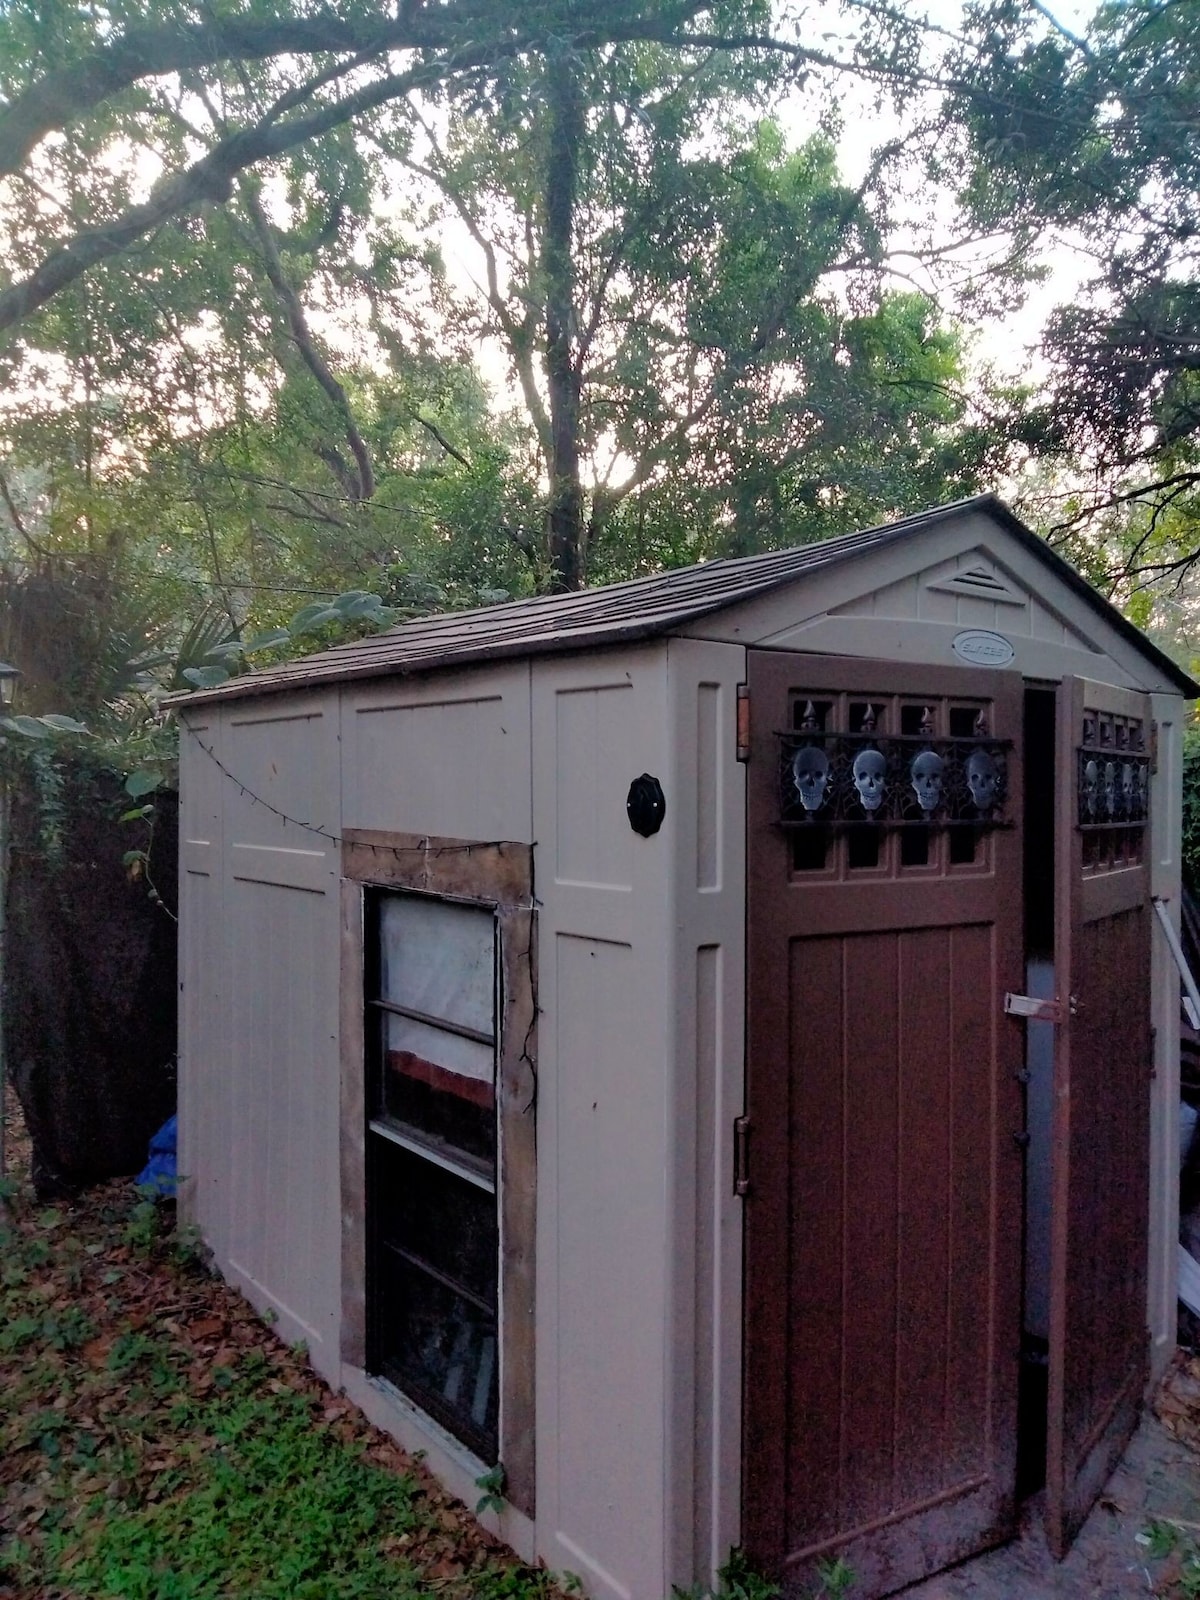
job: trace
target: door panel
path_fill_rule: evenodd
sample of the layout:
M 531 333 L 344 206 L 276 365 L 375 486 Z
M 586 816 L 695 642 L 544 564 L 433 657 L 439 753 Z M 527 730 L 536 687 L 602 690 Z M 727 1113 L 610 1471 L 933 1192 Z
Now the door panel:
M 1011 1534 L 1013 1520 L 1020 1287 L 1021 1025 L 1001 1014 L 1005 988 L 1021 988 L 1021 680 L 1013 675 L 751 651 L 748 1080 L 752 1181 L 746 1207 L 745 1540 L 750 1557 L 781 1578 L 790 1596 L 810 1593 L 816 1561 L 842 1553 L 854 1569 L 856 1600 L 887 1593 Z M 969 752 L 987 744 L 1004 776 L 997 817 L 972 807 L 965 780 Z M 887 805 L 868 817 L 852 761 L 869 746 L 887 767 Z M 933 814 L 918 806 L 911 766 L 922 750 L 938 753 L 943 790 Z M 804 807 L 797 775 L 826 776 L 819 807 Z M 829 759 L 795 759 L 807 745 Z
M 1150 1077 L 1150 905 L 1146 829 L 1151 722 L 1148 698 L 1107 686 L 1067 679 L 1059 695 L 1058 934 L 1061 994 L 1070 997 L 1056 1049 L 1053 1143 L 1053 1211 L 1047 1496 L 1047 1530 L 1051 1548 L 1062 1557 L 1119 1458 L 1137 1420 L 1148 1370 L 1147 1291 Z

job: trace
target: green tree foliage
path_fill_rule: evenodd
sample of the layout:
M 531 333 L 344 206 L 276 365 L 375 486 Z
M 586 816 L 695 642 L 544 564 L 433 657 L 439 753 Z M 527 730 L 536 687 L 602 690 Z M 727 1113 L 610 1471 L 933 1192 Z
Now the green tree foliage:
M 969 129 L 975 163 L 968 198 L 977 216 L 1035 239 L 1054 228 L 1082 241 L 1097 265 L 1084 295 L 1052 316 L 1044 341 L 1052 377 L 1025 422 L 1026 438 L 1040 451 L 1070 459 L 1087 473 L 1091 486 L 1060 511 L 1060 527 L 1106 548 L 1106 566 L 1114 580 L 1173 573 L 1200 553 L 1200 286 L 1200 7 L 1168 0 L 1125 0 L 1100 7 L 1078 37 L 1030 0 L 1002 0 L 972 12 L 972 49 L 955 63 L 961 82 L 949 112 Z
M 817 136 L 790 150 L 772 120 L 748 124 L 739 93 L 771 91 L 773 69 L 639 45 L 513 66 L 500 79 L 485 117 L 475 97 L 446 96 L 441 118 L 402 131 L 386 152 L 438 188 L 447 218 L 465 230 L 479 257 L 480 296 L 462 307 L 465 325 L 503 348 L 548 484 L 544 538 L 528 552 L 543 581 L 569 588 L 583 580 L 809 537 L 973 488 L 992 461 L 994 434 L 973 416 L 963 393 L 963 348 L 921 294 L 886 290 L 887 151 L 857 188 L 839 179 L 830 141 Z
M 788 150 L 774 125 L 751 115 L 779 87 L 781 51 L 720 49 L 713 43 L 765 37 L 766 9 L 752 3 L 710 8 L 599 7 L 596 17 L 639 42 L 597 45 L 597 29 L 546 35 L 542 49 L 513 53 L 502 40 L 480 70 L 431 77 L 426 91 L 350 107 L 321 134 L 230 174 L 227 194 L 176 208 L 135 248 L 95 260 L 18 325 L 4 355 L 9 402 L 0 418 L 0 481 L 11 560 L 83 562 L 87 577 L 153 617 L 223 615 L 230 635 L 283 624 L 304 600 L 382 584 L 389 602 L 414 610 L 803 538 L 972 488 L 989 463 L 990 435 L 967 415 L 959 340 L 919 295 L 884 293 L 885 162 L 857 190 L 840 181 L 827 140 Z M 127 211 L 153 171 L 173 170 L 334 91 L 350 67 L 337 51 L 283 58 L 281 40 L 298 38 L 287 10 L 238 17 L 213 33 L 180 10 L 171 37 L 127 23 L 132 77 L 121 91 L 57 109 L 62 137 L 33 146 L 0 214 L 16 272 L 36 275 L 51 246 Z M 89 61 L 115 72 L 108 41 L 32 7 L 7 20 L 41 41 L 39 62 L 11 58 L 10 130 Z M 484 292 L 475 302 L 447 283 L 438 243 L 447 213 L 482 253 Z M 481 338 L 501 341 L 521 404 L 500 415 L 473 361 Z M 183 47 L 201 50 L 210 54 L 173 73 Z
M 1193 893 L 1200 893 L 1200 728 L 1193 726 L 1186 730 L 1184 738 L 1182 774 L 1182 858 L 1185 877 Z
M 361 127 L 382 110 L 449 85 L 486 89 L 500 67 L 518 59 L 636 39 L 740 50 L 762 46 L 798 62 L 821 59 L 821 52 L 763 33 L 765 7 L 754 0 L 595 0 L 584 8 L 575 0 L 402 0 L 394 6 L 358 0 L 315 11 L 279 0 L 232 0 L 216 9 L 169 0 L 148 17 L 143 7 L 116 0 L 98 9 L 68 8 L 53 0 L 15 0 L 0 19 L 0 176 L 57 199 L 64 143 L 106 154 L 114 139 L 144 148 L 150 131 L 158 173 L 151 183 L 93 161 L 88 167 L 87 208 L 66 209 L 53 225 L 32 230 L 11 264 L 11 282 L 0 290 L 0 330 L 20 322 L 102 262 L 121 255 L 171 219 L 229 199 L 241 174 L 351 127 Z M 225 90 L 216 140 L 197 139 L 188 124 L 188 94 L 215 85 Z
M 175 643 L 195 617 L 223 616 L 229 637 L 284 624 L 303 602 L 361 588 L 410 611 L 812 537 L 973 489 L 1001 464 L 995 431 L 966 399 L 962 339 L 921 294 L 887 287 L 889 204 L 898 149 L 883 150 L 858 186 L 844 182 L 825 136 L 789 147 L 765 111 L 797 67 L 831 60 L 759 0 L 573 6 L 565 0 L 483 6 L 472 0 L 385 10 L 364 0 L 312 17 L 276 0 L 199 10 L 177 3 L 148 21 L 116 4 L 101 19 L 28 0 L 6 12 L 0 136 L 9 178 L 0 217 L 11 281 L 0 293 L 8 403 L 0 420 L 0 490 L 11 558 L 36 566 L 66 559 L 149 616 L 177 618 Z M 855 69 L 915 75 L 906 18 L 866 35 Z M 481 293 L 473 299 L 444 270 L 439 236 L 450 220 L 478 253 Z M 474 362 L 481 340 L 502 347 L 517 403 L 503 414 Z

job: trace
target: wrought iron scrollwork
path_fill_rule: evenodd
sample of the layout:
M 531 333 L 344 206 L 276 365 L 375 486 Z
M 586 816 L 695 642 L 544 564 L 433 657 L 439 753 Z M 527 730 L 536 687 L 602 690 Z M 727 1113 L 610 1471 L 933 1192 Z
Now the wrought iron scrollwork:
M 1082 830 L 1144 826 L 1148 815 L 1150 771 L 1150 757 L 1145 750 L 1144 729 L 1139 721 L 1085 715 L 1081 742 L 1077 750 L 1077 821 Z
M 779 734 L 781 822 L 871 826 L 915 824 L 923 825 L 995 827 L 1008 825 L 1004 813 L 1008 790 L 1008 757 L 1012 742 L 984 736 L 939 738 L 928 733 L 882 736 L 871 730 L 855 733 L 803 727 Z

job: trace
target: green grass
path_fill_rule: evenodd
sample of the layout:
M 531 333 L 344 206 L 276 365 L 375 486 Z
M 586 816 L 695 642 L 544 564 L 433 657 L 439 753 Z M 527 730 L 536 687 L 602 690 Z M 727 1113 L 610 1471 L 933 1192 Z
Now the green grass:
M 492 1542 L 425 1472 L 314 1377 L 301 1349 L 287 1350 L 239 1296 L 204 1272 L 194 1241 L 173 1234 L 168 1211 L 115 1184 L 86 1199 L 75 1211 L 39 1210 L 16 1192 L 0 1247 L 0 1586 L 27 1600 L 416 1600 L 555 1600 L 572 1582 L 521 1564 Z M 688 1600 L 774 1600 L 779 1591 L 734 1555 L 714 1592 L 698 1587 Z M 836 1600 L 852 1592 L 853 1575 L 839 1562 L 822 1570 L 818 1600 Z M 485 1503 L 500 1501 L 504 1481 L 499 1470 L 479 1480 Z
M 388 1554 L 386 1543 L 421 1526 L 421 1513 L 414 1501 L 415 1480 L 370 1466 L 358 1450 L 314 1431 L 311 1406 L 301 1394 L 262 1395 L 253 1377 L 236 1379 L 219 1399 L 181 1406 L 173 1415 L 174 1430 L 186 1440 L 180 1465 L 163 1476 L 161 1499 L 105 1520 L 89 1550 L 65 1569 L 73 1588 L 85 1595 L 121 1596 L 123 1600 L 206 1600 L 210 1596 L 252 1596 L 259 1600 L 344 1600 L 386 1594 L 401 1596 L 421 1593 L 420 1574 Z
M 237 1296 L 206 1276 L 138 1202 L 111 1190 L 72 1216 L 15 1205 L 15 1222 L 0 1239 L 0 1584 L 22 1596 L 77 1600 L 398 1600 L 433 1594 L 464 1600 L 547 1600 L 556 1591 L 552 1574 L 523 1566 L 487 1539 L 467 1513 L 308 1372 L 301 1355 L 284 1349 Z
M 1152 1521 L 1139 1541 L 1145 1544 L 1152 1559 L 1163 1561 L 1173 1557 L 1177 1570 L 1172 1576 L 1169 1589 L 1156 1589 L 1155 1593 L 1164 1593 L 1182 1600 L 1196 1600 L 1200 1595 L 1200 1543 L 1193 1528 L 1184 1529 L 1169 1521 Z

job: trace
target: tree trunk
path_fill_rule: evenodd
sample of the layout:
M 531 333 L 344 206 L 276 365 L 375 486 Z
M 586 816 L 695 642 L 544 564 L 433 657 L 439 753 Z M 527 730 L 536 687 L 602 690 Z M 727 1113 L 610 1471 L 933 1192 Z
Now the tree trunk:
M 581 381 L 575 337 L 577 324 L 572 248 L 578 171 L 584 132 L 583 104 L 570 62 L 561 58 L 549 64 L 547 76 L 548 122 L 545 186 L 545 231 L 542 257 L 546 318 L 546 368 L 551 440 L 547 518 L 547 547 L 551 569 L 551 589 L 560 592 L 578 589 L 584 581 L 584 513 L 579 440 Z

